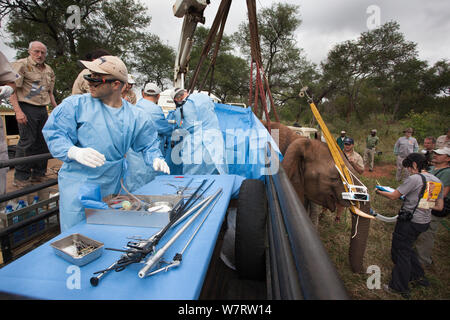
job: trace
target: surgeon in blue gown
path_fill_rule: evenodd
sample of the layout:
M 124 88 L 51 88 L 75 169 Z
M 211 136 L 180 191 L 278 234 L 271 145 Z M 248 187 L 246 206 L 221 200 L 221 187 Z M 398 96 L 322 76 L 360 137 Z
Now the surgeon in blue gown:
M 135 107 L 141 110 L 151 118 L 158 134 L 159 144 L 162 155 L 166 158 L 170 136 L 173 130 L 172 126 L 165 117 L 162 108 L 157 104 L 160 97 L 161 90 L 155 83 L 147 83 L 142 91 L 142 98 L 136 103 Z M 130 149 L 127 153 L 128 168 L 126 178 L 124 179 L 127 190 L 132 192 L 153 180 L 158 175 L 162 174 L 161 172 L 157 172 L 150 166 L 146 165 L 142 153 L 136 152 Z M 170 165 L 169 162 L 165 161 Z
M 172 151 L 172 161 L 175 163 L 182 163 L 183 169 L 183 174 L 203 175 L 218 174 L 228 174 L 228 169 L 226 163 L 225 145 L 222 133 L 217 116 L 214 110 L 214 103 L 208 95 L 201 93 L 195 93 L 189 94 L 187 90 L 176 88 L 172 92 L 172 97 L 176 105 L 175 117 L 178 127 L 182 128 L 184 132 L 182 142 L 177 145 Z M 177 157 L 180 152 L 181 157 Z
M 169 169 L 162 156 L 156 131 L 152 120 L 139 110 L 129 103 L 121 98 L 121 91 L 128 78 L 128 73 L 125 64 L 116 56 L 103 56 L 91 62 L 87 61 L 79 61 L 93 73 L 84 77 L 89 83 L 90 93 L 68 97 L 52 112 L 42 131 L 50 151 L 54 157 L 64 161 L 58 175 L 58 182 L 60 197 L 60 216 L 61 232 L 66 230 L 84 219 L 84 209 L 79 197 L 80 188 L 89 183 L 99 185 L 102 197 L 120 192 L 121 187 L 120 179 L 124 176 L 126 166 L 125 159 L 126 152 L 131 148 L 136 152 L 142 152 L 146 163 L 153 166 L 154 170 L 169 173 Z

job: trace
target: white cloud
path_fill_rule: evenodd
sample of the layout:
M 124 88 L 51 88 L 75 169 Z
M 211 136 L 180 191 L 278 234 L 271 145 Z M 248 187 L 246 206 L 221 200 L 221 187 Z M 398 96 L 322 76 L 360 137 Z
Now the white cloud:
M 442 0 L 395 0 L 342 0 L 338 1 L 328 0 L 284 0 L 279 2 L 299 5 L 302 23 L 297 33 L 298 45 L 302 48 L 309 59 L 316 63 L 326 58 L 327 52 L 336 44 L 351 39 L 357 38 L 360 33 L 367 31 L 367 20 L 369 16 L 366 11 L 371 4 L 380 7 L 380 20 L 382 24 L 393 19 L 400 24 L 400 30 L 405 36 L 406 40 L 417 43 L 420 59 L 428 60 L 431 64 L 442 58 L 449 59 L 450 45 L 448 38 L 450 31 L 450 22 L 448 18 L 450 11 L 450 1 Z M 149 31 L 158 35 L 163 41 L 176 49 L 177 48 L 182 25 L 182 19 L 173 16 L 172 7 L 176 0 L 141 0 L 148 8 L 148 13 L 152 16 L 152 20 Z M 228 35 L 236 31 L 240 23 L 247 20 L 247 11 L 246 2 L 242 0 L 236 0 L 232 2 L 225 30 Z M 206 21 L 205 26 L 210 27 L 220 4 L 220 0 L 211 0 L 211 4 L 205 10 Z M 6 47 L 2 38 L 0 48 L 9 59 L 13 59 L 15 51 Z M 269 0 L 256 0 L 257 9 L 266 8 L 277 1 Z

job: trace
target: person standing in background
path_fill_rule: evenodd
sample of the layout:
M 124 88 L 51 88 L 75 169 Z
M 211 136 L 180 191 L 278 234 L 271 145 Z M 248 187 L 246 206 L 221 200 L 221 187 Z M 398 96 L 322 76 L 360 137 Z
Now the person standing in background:
M 346 137 L 346 131 L 342 130 L 340 134 L 341 134 L 336 140 L 337 143 L 341 149 L 342 150 L 344 150 L 344 141 Z
M 21 76 L 15 72 L 10 64 L 7 59 L 1 51 L 0 54 L 0 100 L 9 98 L 11 94 L 13 94 L 16 88 L 15 81 Z M 0 160 L 8 160 L 8 148 L 6 139 L 4 131 L 4 122 L 0 120 Z M 8 167 L 0 168 L 0 195 L 6 193 L 6 185 L 7 179 Z
M 446 134 L 439 136 L 436 141 L 436 148 L 440 148 L 449 147 L 450 149 L 450 128 L 447 128 L 447 130 Z
M 435 148 L 435 143 L 436 141 L 434 137 L 430 136 L 429 136 L 424 139 L 424 144 L 423 142 L 424 149 L 421 151 L 425 156 L 427 160 L 428 165 L 428 169 L 432 164 L 431 163 L 433 155 L 433 151 Z
M 379 139 L 377 135 L 377 131 L 376 129 L 372 129 L 369 136 L 367 137 L 366 142 L 366 148 L 364 154 L 364 163 L 368 165 L 370 173 L 371 172 L 373 171 L 374 163 L 374 159 L 376 151 L 376 147 L 379 141 Z
M 34 41 L 29 44 L 29 56 L 13 63 L 14 70 L 21 76 L 16 82 L 17 89 L 15 94 L 11 94 L 10 101 L 15 111 L 19 132 L 20 138 L 16 148 L 16 152 L 15 157 L 18 158 L 41 154 L 49 153 L 47 145 L 42 134 L 42 130 L 48 118 L 47 107 L 50 103 L 53 107 L 57 106 L 53 93 L 55 82 L 55 74 L 51 67 L 45 63 L 47 53 L 47 49 L 45 45 L 38 41 Z M 33 182 L 42 182 L 47 170 L 47 160 L 41 160 L 31 163 L 16 165 L 13 185 L 22 188 Z
M 137 99 L 136 95 L 132 89 L 135 83 L 135 81 L 132 75 L 129 74 L 128 77 L 128 81 L 124 88 L 122 92 L 122 98 L 126 100 L 132 104 L 135 105 L 137 101 Z
M 394 146 L 394 153 L 397 157 L 396 164 L 397 168 L 396 173 L 396 181 L 400 181 L 409 176 L 409 172 L 402 164 L 403 161 L 409 154 L 417 152 L 419 148 L 417 141 L 414 137 L 412 137 L 413 132 L 413 128 L 408 128 L 404 130 L 405 136 L 399 138 Z

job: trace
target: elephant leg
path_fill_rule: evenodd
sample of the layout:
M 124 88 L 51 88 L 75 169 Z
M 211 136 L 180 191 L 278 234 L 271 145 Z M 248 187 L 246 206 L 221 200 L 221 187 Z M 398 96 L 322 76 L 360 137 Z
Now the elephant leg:
M 350 244 L 349 251 L 349 259 L 351 268 L 354 273 L 360 273 L 364 272 L 363 267 L 363 260 L 367 242 L 370 226 L 370 219 L 365 218 L 358 216 L 354 214 L 351 214 L 352 218 L 352 224 Z

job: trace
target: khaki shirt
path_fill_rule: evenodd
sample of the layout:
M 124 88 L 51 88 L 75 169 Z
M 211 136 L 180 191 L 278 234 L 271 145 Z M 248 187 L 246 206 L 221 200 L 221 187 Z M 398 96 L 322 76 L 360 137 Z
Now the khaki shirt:
M 7 83 L 14 82 L 21 76 L 15 72 L 6 57 L 1 51 L 0 53 L 0 85 L 3 83 Z
M 54 89 L 55 79 L 55 75 L 51 67 L 44 63 L 45 68 L 42 70 L 38 68 L 36 63 L 30 57 L 19 60 L 13 63 L 13 67 L 20 76 L 22 77 L 16 81 L 17 90 L 16 91 L 19 102 L 25 102 L 33 105 L 44 106 L 51 103 L 50 94 Z
M 364 164 L 363 159 L 358 153 L 353 150 L 353 152 L 349 154 L 347 153 L 345 153 L 349 161 L 352 166 L 358 166 L 360 170 L 364 170 Z
M 441 135 L 443 136 L 439 136 L 436 141 L 436 149 L 438 149 L 446 147 L 450 147 L 450 140 L 447 140 L 447 136 L 445 135 Z
M 136 95 L 132 89 L 130 89 L 126 94 L 124 98 L 125 99 L 130 102 L 130 103 L 134 105 L 135 103 L 136 105 L 137 99 Z
M 88 81 L 83 78 L 84 74 L 85 75 L 93 73 L 88 69 L 83 69 L 79 74 L 73 84 L 72 91 L 72 95 L 89 93 L 90 92 L 89 88 Z

